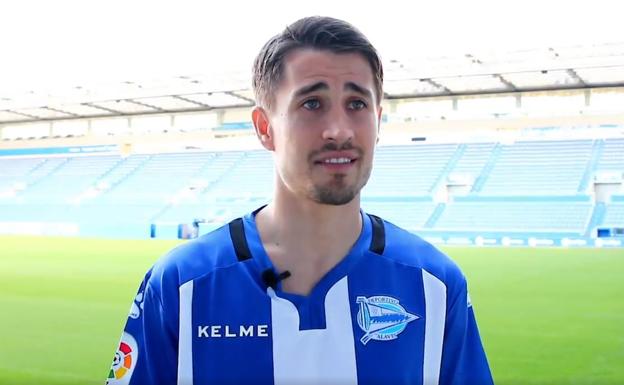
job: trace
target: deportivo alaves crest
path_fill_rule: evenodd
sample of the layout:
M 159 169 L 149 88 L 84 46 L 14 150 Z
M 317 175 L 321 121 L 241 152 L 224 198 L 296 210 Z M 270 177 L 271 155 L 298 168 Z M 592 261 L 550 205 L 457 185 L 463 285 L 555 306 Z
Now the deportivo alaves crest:
M 383 341 L 396 339 L 399 334 L 404 331 L 408 323 L 421 317 L 414 314 L 409 313 L 400 305 L 398 300 L 394 298 L 386 296 L 375 296 L 367 298 L 362 296 L 357 296 L 356 303 L 360 305 L 357 317 L 358 326 L 366 333 L 360 340 L 365 346 L 371 339 Z
M 137 294 L 131 306 L 131 311 L 130 309 L 129 317 L 133 319 L 137 319 L 139 318 L 144 307 L 144 295 L 143 291 L 142 291 Z

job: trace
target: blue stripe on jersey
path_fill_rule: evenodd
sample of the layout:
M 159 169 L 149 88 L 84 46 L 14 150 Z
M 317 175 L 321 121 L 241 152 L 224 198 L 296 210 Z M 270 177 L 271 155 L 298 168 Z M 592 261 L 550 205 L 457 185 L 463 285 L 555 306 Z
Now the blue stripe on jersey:
M 194 280 L 192 312 L 193 316 L 193 376 L 196 384 L 238 384 L 247 383 L 272 384 L 272 362 L 270 298 L 266 294 L 265 290 L 249 277 L 248 265 L 251 261 L 244 262 L 217 269 L 213 272 Z
M 360 309 L 355 299 L 360 296 L 368 298 L 378 296 L 386 296 L 397 299 L 406 312 L 419 316 L 419 318 L 408 323 L 405 328 L 395 339 L 382 341 L 372 340 L 364 344 L 360 339 L 367 333 L 358 325 L 357 317 L 352 317 L 352 326 L 354 331 L 359 378 L 366 378 L 371 384 L 394 383 L 403 383 L 407 381 L 418 385 L 422 380 L 423 347 L 418 345 L 424 340 L 425 308 L 421 274 L 420 269 L 402 264 L 382 256 L 367 251 L 359 264 L 349 274 L 349 286 L 351 310 L 352 314 L 357 315 Z

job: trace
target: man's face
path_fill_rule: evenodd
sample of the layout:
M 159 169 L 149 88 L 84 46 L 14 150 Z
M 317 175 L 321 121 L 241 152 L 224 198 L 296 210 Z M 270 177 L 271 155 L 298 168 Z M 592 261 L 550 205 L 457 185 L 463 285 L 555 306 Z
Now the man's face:
M 274 95 L 270 110 L 264 112 L 267 119 L 267 137 L 261 139 L 264 145 L 274 152 L 279 188 L 284 188 L 299 197 L 303 197 L 323 204 L 338 205 L 346 204 L 358 195 L 370 176 L 381 113 L 381 109 L 375 93 L 374 77 L 370 66 L 364 57 L 355 53 L 341 54 L 309 49 L 301 49 L 289 53 L 284 61 L 283 76 Z

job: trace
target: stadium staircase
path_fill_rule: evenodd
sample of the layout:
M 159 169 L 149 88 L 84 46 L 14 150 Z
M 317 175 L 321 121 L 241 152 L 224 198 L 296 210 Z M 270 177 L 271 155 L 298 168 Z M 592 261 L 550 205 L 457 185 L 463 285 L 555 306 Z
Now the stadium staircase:
M 502 150 L 502 146 L 500 143 L 496 143 L 491 151 L 489 158 L 486 163 L 481 172 L 476 179 L 472 189 L 470 193 L 476 194 L 480 192 L 491 173 L 491 172 L 499 158 Z
M 24 175 L 32 173 L 36 173 L 39 169 L 45 165 L 48 160 L 49 159 L 23 159 L 22 162 L 26 162 L 31 161 L 32 165 L 30 169 L 26 168 L 22 169 L 20 173 L 18 174 Z M 12 164 L 11 168 L 15 167 Z
M 577 191 L 579 193 L 586 193 L 590 184 L 591 178 L 596 170 L 599 160 L 602 156 L 603 151 L 604 147 L 604 141 L 600 139 L 596 139 L 593 144 L 592 153 L 590 160 L 587 164 L 587 166 L 583 175 Z
M 465 145 L 466 147 L 464 152 L 461 157 L 452 170 L 453 173 L 468 174 L 472 176 L 476 179 L 482 172 L 490 157 L 496 143 L 471 143 Z
M 438 203 L 436 207 L 431 215 L 428 219 L 424 226 L 424 228 L 433 228 L 440 217 L 444 211 L 446 207 L 446 203 Z
M 206 181 L 206 184 L 197 191 L 197 196 L 204 196 L 208 195 L 211 189 L 226 175 L 234 170 L 241 163 L 242 154 L 235 152 L 224 153 L 216 154 L 212 162 L 207 164 L 198 174 L 196 177 L 200 178 Z
M 209 197 L 211 192 L 220 181 L 225 176 L 239 166 L 241 161 L 244 156 L 244 152 L 233 151 L 228 152 L 214 153 L 197 153 L 198 158 L 207 158 L 208 160 L 197 172 L 189 177 L 183 190 L 187 190 L 188 194 L 183 194 L 177 202 L 172 202 L 161 209 L 152 219 L 155 222 L 189 222 L 197 218 L 204 218 L 219 215 L 220 210 L 215 210 L 211 206 Z
M 111 191 L 118 185 L 128 178 L 139 171 L 143 165 L 149 161 L 152 157 L 152 155 L 133 155 L 119 160 L 119 161 L 103 174 L 99 178 L 96 183 L 101 182 L 105 182 L 109 185 L 107 191 Z
M 452 156 L 444 168 L 440 174 L 439 172 L 437 179 L 433 183 L 428 192 L 431 193 L 435 191 L 439 188 L 441 184 L 444 184 L 447 178 L 451 172 L 456 166 L 459 161 L 463 156 L 466 151 L 467 145 L 465 144 L 459 144 L 456 149 Z
M 602 202 L 597 202 L 594 207 L 592 213 L 585 231 L 584 236 L 588 237 L 592 235 L 593 230 L 600 224 L 604 221 L 604 218 L 606 210 L 606 205 Z
M 0 194 L 4 193 L 15 192 L 16 183 L 20 183 L 25 184 L 25 176 L 35 171 L 46 163 L 46 159 L 34 159 L 0 159 Z
M 64 166 L 71 158 L 50 158 L 45 160 L 40 166 L 35 168 L 30 172 L 26 175 L 27 185 L 27 190 L 35 186 L 44 180 L 48 177 L 52 175 Z
M 208 189 L 204 195 L 208 197 L 218 197 L 227 196 L 240 198 L 259 197 L 263 197 L 268 198 L 271 194 L 273 187 L 273 172 L 271 154 L 267 151 L 251 151 L 247 152 L 236 152 L 231 155 L 233 161 L 228 168 L 223 170 L 221 174 L 212 186 Z

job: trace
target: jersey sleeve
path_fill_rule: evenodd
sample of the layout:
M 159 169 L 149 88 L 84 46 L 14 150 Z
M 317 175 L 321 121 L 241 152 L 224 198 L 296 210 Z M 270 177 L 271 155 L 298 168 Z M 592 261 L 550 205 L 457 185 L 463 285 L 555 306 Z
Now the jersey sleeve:
M 493 379 L 479 333 L 473 308 L 467 290 L 465 278 L 461 289 L 449 308 L 446 322 L 444 347 L 443 351 L 440 378 L 440 385 L 493 385 Z
M 162 298 L 157 290 L 150 282 L 151 270 L 143 281 L 132 303 L 129 316 L 126 323 L 106 381 L 106 385 L 146 385 L 175 384 L 177 376 L 177 331 L 172 324 L 163 308 Z

